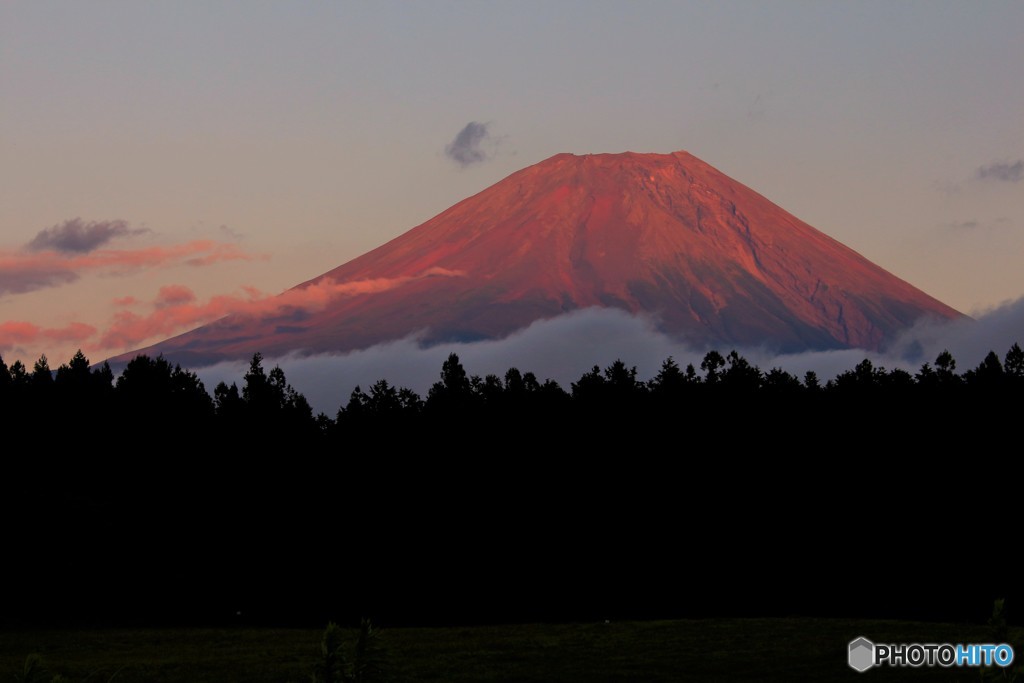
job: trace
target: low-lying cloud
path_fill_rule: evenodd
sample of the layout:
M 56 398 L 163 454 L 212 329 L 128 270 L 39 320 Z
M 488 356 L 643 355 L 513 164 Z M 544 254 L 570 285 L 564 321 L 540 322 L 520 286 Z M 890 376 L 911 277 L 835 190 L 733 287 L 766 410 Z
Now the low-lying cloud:
M 489 124 L 472 121 L 465 126 L 445 148 L 445 155 L 463 167 L 482 162 L 487 160 L 492 156 L 484 147 L 485 143 L 491 139 Z
M 511 367 L 534 373 L 540 380 L 555 379 L 565 390 L 595 365 L 605 368 L 618 358 L 638 369 L 638 377 L 647 380 L 657 374 L 663 361 L 671 355 L 682 368 L 691 362 L 697 369 L 707 350 L 691 347 L 657 331 L 655 321 L 614 309 L 587 309 L 544 321 L 539 321 L 505 339 L 421 347 L 415 336 L 344 355 L 292 356 L 264 360 L 267 368 L 279 363 L 290 383 L 308 398 L 315 409 L 333 417 L 357 384 L 365 390 L 380 378 L 412 389 L 424 397 L 430 386 L 439 379 L 440 367 L 450 352 L 456 353 L 469 374 L 502 376 Z M 781 355 L 761 348 L 736 348 L 741 355 L 765 372 L 777 366 L 802 379 L 806 371 L 814 371 L 823 383 L 869 358 L 876 367 L 905 369 L 913 374 L 947 348 L 954 355 L 960 372 L 977 366 L 992 349 L 1002 358 L 1014 342 L 1024 343 L 1024 298 L 979 315 L 975 321 L 967 319 L 948 323 L 921 322 L 899 338 L 885 353 L 853 349 Z M 245 360 L 197 369 L 210 391 L 220 381 L 241 383 L 249 361 Z M 716 348 L 724 354 L 733 349 L 725 345 Z
M 113 299 L 111 303 L 117 309 L 102 329 L 77 321 L 64 328 L 44 328 L 28 321 L 9 321 L 0 323 L 0 351 L 21 350 L 30 345 L 49 344 L 76 344 L 90 353 L 108 354 L 122 352 L 187 331 L 230 315 L 245 318 L 269 317 L 321 310 L 339 298 L 386 292 L 418 280 L 435 277 L 462 277 L 464 272 L 435 267 L 412 276 L 355 280 L 340 282 L 326 278 L 276 295 L 265 293 L 252 286 L 243 286 L 238 293 L 212 296 L 202 302 L 192 289 L 182 284 L 169 284 L 161 287 L 152 301 L 144 302 L 130 295 Z M 20 254 L 5 263 L 9 265 L 23 265 L 24 271 L 5 271 L 4 255 L 0 254 L 0 292 L 11 291 L 10 286 L 29 281 L 15 277 L 20 273 L 45 273 L 38 267 L 40 261 L 28 262 Z M 145 250 L 129 256 L 122 252 L 95 254 L 99 264 L 129 264 L 160 262 L 169 252 Z M 217 246 L 204 250 L 200 244 L 194 248 L 184 245 L 173 254 L 187 263 L 194 259 L 189 255 L 199 252 L 206 258 L 229 257 L 235 253 Z
M 77 217 L 41 231 L 25 246 L 30 251 L 49 250 L 64 253 L 77 254 L 90 252 L 104 245 L 116 237 L 126 236 L 148 232 L 144 229 L 132 229 L 125 220 L 96 221 L 86 222 Z
M 363 294 L 373 294 L 391 290 L 413 281 L 430 277 L 459 277 L 463 273 L 441 268 L 431 268 L 415 276 L 368 279 L 340 282 L 325 278 L 303 287 L 291 289 L 277 295 L 269 295 L 251 286 L 243 287 L 241 295 L 216 295 L 201 303 L 190 288 L 179 284 L 166 285 L 160 289 L 149 313 L 141 314 L 128 310 L 117 310 L 111 323 L 100 337 L 99 346 L 105 349 L 129 350 L 154 337 L 167 337 L 219 319 L 229 315 L 252 318 L 275 316 L 299 311 L 312 312 L 322 310 L 336 299 Z
M 1012 163 L 1006 162 L 997 162 L 978 168 L 976 177 L 981 180 L 986 180 L 1015 183 L 1024 180 L 1024 160 L 1018 160 Z

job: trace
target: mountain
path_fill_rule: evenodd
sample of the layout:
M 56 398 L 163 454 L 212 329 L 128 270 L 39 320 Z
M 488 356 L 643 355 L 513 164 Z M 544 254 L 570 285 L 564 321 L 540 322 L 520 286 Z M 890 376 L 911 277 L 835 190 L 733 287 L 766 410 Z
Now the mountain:
M 270 357 L 292 352 L 345 352 L 418 333 L 422 344 L 500 338 L 537 320 L 588 307 L 612 307 L 652 316 L 662 331 L 698 346 L 766 346 L 782 351 L 855 347 L 876 350 L 923 316 L 952 319 L 962 315 L 900 279 L 692 155 L 680 151 L 672 154 L 559 154 L 517 172 L 385 244 L 248 311 L 236 314 L 134 353 L 163 354 L 188 366 L 250 356 L 257 350 Z

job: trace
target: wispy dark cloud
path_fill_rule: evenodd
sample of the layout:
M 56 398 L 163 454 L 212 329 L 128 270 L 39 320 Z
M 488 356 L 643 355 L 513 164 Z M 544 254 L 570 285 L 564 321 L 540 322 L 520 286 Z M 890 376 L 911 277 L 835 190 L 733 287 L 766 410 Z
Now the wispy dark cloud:
M 978 168 L 976 176 L 979 180 L 986 180 L 1006 182 L 1018 182 L 1024 179 L 1024 160 L 1018 160 L 1012 163 L 1004 162 L 997 162 Z
M 747 113 L 747 117 L 751 119 L 763 119 L 767 114 L 769 107 L 769 101 L 772 96 L 771 91 L 758 93 L 748 108 Z
M 972 230 L 980 226 L 978 220 L 968 220 L 966 221 L 954 221 L 946 224 L 946 226 L 955 230 Z
M 244 233 L 226 225 L 221 224 L 218 229 L 231 240 L 236 241 L 240 240 L 244 238 Z
M 6 258 L 0 253 L 0 296 L 7 294 L 21 294 L 37 290 L 68 284 L 79 279 L 79 274 L 59 264 L 35 263 Z
M 492 156 L 484 147 L 485 143 L 493 139 L 489 131 L 489 124 L 472 121 L 468 123 L 445 148 L 445 155 L 463 167 L 488 160 Z
M 116 237 L 132 235 L 147 232 L 147 230 L 131 228 L 127 222 L 122 220 L 97 221 L 87 222 L 79 218 L 74 218 L 39 232 L 26 246 L 27 250 L 36 251 L 47 250 L 70 254 L 81 254 L 90 252 L 106 244 Z

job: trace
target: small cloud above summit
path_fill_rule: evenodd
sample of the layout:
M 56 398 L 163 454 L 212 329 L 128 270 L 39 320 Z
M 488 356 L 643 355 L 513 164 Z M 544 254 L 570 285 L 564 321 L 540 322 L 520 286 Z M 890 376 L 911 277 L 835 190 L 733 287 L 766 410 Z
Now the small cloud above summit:
M 77 217 L 39 232 L 25 247 L 32 251 L 50 250 L 63 253 L 80 254 L 90 252 L 104 245 L 116 237 L 139 234 L 148 230 L 130 228 L 127 222 L 122 220 L 94 221 L 86 222 Z
M 491 147 L 497 142 L 488 129 L 491 124 L 471 121 L 457 134 L 452 142 L 445 146 L 445 155 L 463 167 L 465 167 L 488 160 L 493 157 L 493 152 L 484 148 L 485 144 L 491 143 Z
M 1018 160 L 1014 163 L 1002 162 L 997 162 L 978 168 L 976 176 L 979 180 L 989 180 L 1015 183 L 1024 180 L 1024 160 Z

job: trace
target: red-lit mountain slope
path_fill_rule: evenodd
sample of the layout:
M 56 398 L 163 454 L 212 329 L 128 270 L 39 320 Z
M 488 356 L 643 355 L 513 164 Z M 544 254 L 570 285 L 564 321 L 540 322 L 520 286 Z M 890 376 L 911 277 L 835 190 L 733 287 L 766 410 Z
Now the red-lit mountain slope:
M 423 344 L 501 337 L 538 320 L 586 307 L 612 307 L 651 315 L 665 332 L 694 344 L 724 347 L 761 345 L 785 351 L 848 347 L 876 349 L 923 315 L 951 319 L 961 314 L 879 267 L 687 152 L 668 154 L 560 154 L 515 173 L 387 243 L 281 295 L 276 304 L 226 318 L 143 350 L 194 365 L 220 359 L 249 357 L 257 350 L 270 357 L 294 351 L 345 352 L 420 332 Z

